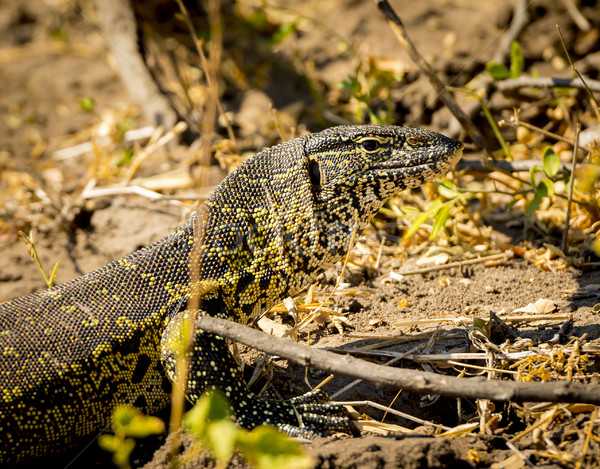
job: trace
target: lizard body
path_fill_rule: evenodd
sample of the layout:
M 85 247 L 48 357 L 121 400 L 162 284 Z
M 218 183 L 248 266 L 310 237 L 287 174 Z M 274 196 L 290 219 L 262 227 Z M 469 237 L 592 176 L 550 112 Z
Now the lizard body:
M 462 154 L 462 144 L 431 131 L 391 126 L 341 126 L 305 136 L 266 149 L 241 163 L 216 189 L 204 206 L 177 230 L 160 241 L 60 286 L 0 304 L 0 462 L 18 462 L 57 452 L 91 438 L 110 423 L 111 411 L 117 404 L 132 404 L 151 414 L 167 406 L 170 399 L 170 382 L 175 378 L 175 355 L 173 350 L 192 290 L 203 290 L 199 313 L 245 322 L 305 286 L 313 277 L 348 253 L 353 231 L 360 233 L 389 196 L 405 188 L 415 187 L 449 170 Z M 325 429 L 348 428 L 349 420 L 341 407 L 324 403 L 326 396 L 320 391 L 279 403 L 250 394 L 223 338 L 196 330 L 189 358 L 190 367 L 185 396 L 193 403 L 205 389 L 220 388 L 231 402 L 237 422 L 248 428 L 268 422 L 291 434 L 313 436 Z M 191 268 L 198 269 L 197 284 L 192 281 Z

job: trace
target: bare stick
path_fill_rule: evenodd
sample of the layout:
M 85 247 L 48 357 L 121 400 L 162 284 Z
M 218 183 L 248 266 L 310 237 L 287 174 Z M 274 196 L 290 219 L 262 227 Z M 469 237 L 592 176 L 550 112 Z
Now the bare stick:
M 312 366 L 329 372 L 367 380 L 383 386 L 424 394 L 438 394 L 451 397 L 460 397 L 472 399 L 487 399 L 500 401 L 563 402 L 579 402 L 600 405 L 600 386 L 591 384 L 568 383 L 564 381 L 548 382 L 518 382 L 482 379 L 478 378 L 458 378 L 431 373 L 405 369 L 397 369 L 374 364 L 347 355 L 341 356 L 322 350 L 307 347 L 287 338 L 277 338 L 237 323 L 209 316 L 201 316 L 196 319 L 196 327 L 209 332 L 239 342 L 267 353 L 278 355 L 302 366 Z
M 159 89 L 152 77 L 139 51 L 137 40 L 135 17 L 131 3 L 117 0 L 95 0 L 94 4 L 103 24 L 101 34 L 106 44 L 113 54 L 123 83 L 132 99 L 141 107 L 147 119 L 154 124 L 170 127 L 176 122 L 177 117 L 166 97 Z M 70 3 L 88 23 L 97 29 L 94 23 L 85 16 L 82 11 Z
M 364 400 L 362 401 L 347 401 L 335 402 L 342 405 L 357 406 L 368 406 L 393 414 L 403 418 L 407 420 L 412 421 L 421 425 L 429 426 L 451 432 L 452 428 L 440 424 L 436 424 L 432 422 L 425 420 L 419 418 L 403 412 L 399 411 L 387 406 L 368 400 Z
M 411 275 L 425 273 L 435 271 L 443 270 L 455 267 L 460 267 L 466 265 L 470 265 L 484 262 L 492 260 L 508 260 L 515 254 L 511 251 L 507 251 L 500 254 L 483 257 L 479 258 L 456 262 L 451 263 L 443 265 L 439 265 L 417 269 L 406 271 L 402 271 L 397 274 L 404 276 L 407 275 Z
M 573 62 L 568 51 L 567 47 L 561 32 L 560 27 L 556 25 L 557 30 L 566 55 L 568 59 L 572 69 L 577 75 L 584 85 L 587 92 L 590 98 L 592 106 L 596 115 L 597 120 L 600 121 L 600 109 L 598 103 L 592 93 L 586 82 L 581 74 Z
M 422 348 L 424 344 L 420 344 L 403 354 L 395 357 L 385 362 L 384 366 L 389 366 L 396 363 L 401 360 L 406 356 L 414 353 Z M 339 396 L 350 389 L 357 385 L 363 381 L 362 379 L 357 379 L 352 382 L 341 389 L 332 394 L 331 397 L 332 400 Z
M 518 111 L 516 109 L 515 112 L 509 121 L 501 120 L 498 123 L 500 127 L 505 126 L 509 126 L 516 127 L 521 126 L 533 131 L 540 133 L 546 136 L 573 146 L 574 144 L 572 140 L 563 136 L 554 133 L 520 120 Z M 588 152 L 592 152 L 588 147 L 582 146 L 583 149 Z
M 600 81 L 589 79 L 585 82 L 578 78 L 574 79 L 566 78 L 544 77 L 531 77 L 523 76 L 518 78 L 501 80 L 496 85 L 497 89 L 503 91 L 518 89 L 526 87 L 545 88 L 571 88 L 586 89 L 588 88 L 592 91 L 600 92 Z
M 561 243 L 561 249 L 566 255 L 566 250 L 567 244 L 568 234 L 570 223 L 571 206 L 573 199 L 573 195 L 575 175 L 575 169 L 577 157 L 577 153 L 579 144 L 579 137 L 581 129 L 581 124 L 577 120 L 577 113 L 575 116 L 576 128 L 575 143 L 573 152 L 571 177 L 569 189 L 569 196 L 565 218 L 565 223 Z
M 385 16 L 392 30 L 413 61 L 427 76 L 430 82 L 437 92 L 440 98 L 460 123 L 476 145 L 480 148 L 485 149 L 485 139 L 479 130 L 473 123 L 467 114 L 462 110 L 428 63 L 417 50 L 408 35 L 404 25 L 393 9 L 386 0 L 375 0 L 378 7 Z
M 128 185 L 139 168 L 142 164 L 150 155 L 182 133 L 187 129 L 187 124 L 181 121 L 176 124 L 164 135 L 159 138 L 155 141 L 150 141 L 145 148 L 136 154 L 135 154 L 128 171 L 123 181 L 123 185 Z

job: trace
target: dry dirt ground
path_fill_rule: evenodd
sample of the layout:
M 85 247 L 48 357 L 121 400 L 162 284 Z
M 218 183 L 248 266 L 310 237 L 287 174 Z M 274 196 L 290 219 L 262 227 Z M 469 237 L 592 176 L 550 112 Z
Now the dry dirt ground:
M 190 214 L 190 206 L 132 196 L 114 196 L 81 203 L 78 198 L 94 160 L 92 153 L 56 160 L 54 151 L 72 144 L 65 136 L 88 130 L 102 120 L 105 113 L 126 109 L 131 103 L 105 51 L 105 41 L 94 26 L 97 20 L 91 2 L 72 3 L 59 0 L 30 2 L 1 2 L 0 7 L 0 120 L 0 215 L 0 302 L 45 288 L 41 274 L 16 234 L 21 229 L 36 228 L 36 247 L 46 270 L 58 261 L 57 284 L 101 266 L 167 234 Z M 408 332 L 410 327 L 395 325 L 399 322 L 468 315 L 486 318 L 490 310 L 507 313 L 544 297 L 555 301 L 559 312 L 573 312 L 574 328 L 570 335 L 600 338 L 600 322 L 591 308 L 600 301 L 598 290 L 588 286 L 600 283 L 599 271 L 569 269 L 553 272 L 542 270 L 520 257 L 489 268 L 481 265 L 405 277 L 402 281 L 389 281 L 389 272 L 400 268 L 397 255 L 382 259 L 380 270 L 369 274 L 351 267 L 346 287 L 359 293 L 334 298 L 337 306 L 347 313 L 344 336 L 331 324 L 310 328 L 310 346 L 352 348 L 373 343 L 357 334 L 392 335 Z M 337 435 L 311 443 L 306 449 L 320 468 L 474 467 L 477 453 L 482 468 L 515 454 L 506 445 L 504 435 L 488 434 L 446 439 L 432 437 L 424 426 L 408 436 L 363 436 L 357 439 Z M 393 2 L 422 53 L 440 70 L 462 82 L 461 74 L 490 59 L 509 10 L 501 1 L 441 1 L 415 2 L 400 0 Z M 346 38 L 363 54 L 411 66 L 372 2 L 349 1 L 291 2 L 292 10 L 319 20 L 320 26 L 298 33 L 292 46 L 285 42 L 273 49 L 283 57 L 309 57 L 322 83 L 337 83 L 355 70 L 352 61 L 337 46 L 336 34 Z M 418 396 L 389 390 L 361 382 L 338 399 L 376 401 L 438 424 L 454 427 L 477 416 L 473 401 Z M 532 24 L 520 38 L 525 51 L 535 57 L 555 42 L 552 33 L 555 23 L 561 23 L 569 39 L 574 39 L 572 23 L 559 2 L 532 2 Z M 422 80 L 414 80 L 393 97 L 404 106 L 404 123 L 427 126 L 443 132 L 448 118 L 444 112 L 433 114 L 435 95 Z M 55 459 L 63 467 L 111 467 L 110 457 L 92 444 Z M 277 360 L 274 379 L 283 398 L 307 391 L 302 370 Z M 278 91 L 276 78 L 265 88 L 273 90 L 272 100 L 279 109 L 296 103 L 298 94 L 310 101 L 310 94 L 303 87 L 296 90 L 287 83 Z M 164 439 L 141 440 L 131 461 L 135 468 L 149 462 Z M 465 351 L 464 327 L 449 328 L 445 329 L 458 333 L 458 338 L 441 340 L 432 351 Z M 249 92 L 241 92 L 228 103 L 234 112 L 249 112 L 248 121 L 268 113 L 268 106 L 255 115 L 247 109 L 252 100 Z M 521 334 L 541 343 L 552 337 L 560 323 L 521 329 Z M 563 450 L 579 455 L 584 443 L 579 432 L 556 436 L 556 442 L 568 441 Z M 141 169 L 144 175 L 170 170 L 168 157 Z M 591 468 L 600 458 L 599 445 L 592 440 L 585 463 Z M 351 381 L 338 376 L 326 384 L 324 390 L 333 394 Z M 413 428 L 418 424 L 388 414 L 384 421 Z M 94 111 L 90 114 L 79 109 L 81 98 L 94 98 Z M 327 377 L 317 370 L 311 370 L 307 379 L 313 387 Z M 164 453 L 159 451 L 147 467 L 164 467 Z M 507 407 L 504 418 L 514 420 L 514 433 L 523 425 Z M 376 420 L 384 417 L 382 411 L 356 407 Z M 324 285 L 332 289 L 336 272 L 321 277 Z M 520 242 L 521 231 L 506 234 L 511 245 Z M 414 342 L 388 348 L 399 353 L 413 348 Z M 246 350 L 243 357 L 252 362 L 259 354 Z M 523 443 L 526 457 L 532 457 L 530 441 Z M 545 462 L 543 467 L 565 467 L 559 462 Z M 204 458 L 189 467 L 212 464 Z M 16 186 L 23 186 L 23 194 L 15 195 Z M 307 119 L 306 126 L 316 129 L 314 121 Z M 406 266 L 414 265 L 414 259 L 406 259 Z M 580 2 L 590 10 L 592 2 Z M 400 251 L 398 242 L 389 249 Z M 138 117 L 135 126 L 144 124 Z

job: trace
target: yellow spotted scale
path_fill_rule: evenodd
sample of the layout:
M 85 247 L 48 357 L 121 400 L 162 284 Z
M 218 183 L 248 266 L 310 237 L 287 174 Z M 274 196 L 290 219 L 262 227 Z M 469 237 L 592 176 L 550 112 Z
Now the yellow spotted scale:
M 186 316 L 193 278 L 198 278 L 197 288 L 204 291 L 199 312 L 244 323 L 301 288 L 348 252 L 354 230 L 360 233 L 389 196 L 401 190 L 417 186 L 448 171 L 462 155 L 462 143 L 425 129 L 369 125 L 334 127 L 268 148 L 242 162 L 216 189 L 204 206 L 181 227 L 161 240 L 86 275 L 53 288 L 0 304 L 0 462 L 4 464 L 30 460 L 93 440 L 101 430 L 109 426 L 112 409 L 119 404 L 131 404 L 150 414 L 169 405 L 171 382 L 175 375 L 174 341 L 179 337 L 181 320 Z M 282 402 L 256 397 L 247 388 L 224 339 L 195 329 L 185 394 L 192 403 L 207 389 L 220 388 L 231 402 L 237 423 L 250 428 L 267 422 L 292 435 L 312 437 L 328 430 L 351 429 L 352 422 L 341 406 L 329 403 L 321 390 Z

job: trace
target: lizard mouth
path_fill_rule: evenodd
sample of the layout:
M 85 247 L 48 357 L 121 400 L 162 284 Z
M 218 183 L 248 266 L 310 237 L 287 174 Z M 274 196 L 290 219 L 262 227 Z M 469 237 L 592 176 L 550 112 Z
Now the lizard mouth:
M 460 142 L 448 139 L 452 144 L 446 151 L 433 154 L 424 150 L 417 150 L 416 155 L 408 157 L 404 156 L 379 165 L 381 169 L 397 169 L 433 166 L 442 163 L 454 164 L 462 157 L 464 147 L 462 143 Z
M 392 159 L 384 162 L 380 162 L 365 172 L 382 172 L 391 171 L 395 172 L 404 170 L 412 173 L 422 170 L 432 170 L 436 172 L 447 170 L 456 164 L 462 157 L 464 148 L 461 142 L 448 139 L 454 144 L 449 150 L 435 154 L 422 150 L 415 152 L 415 154 L 408 157 L 404 154 L 395 159 Z

